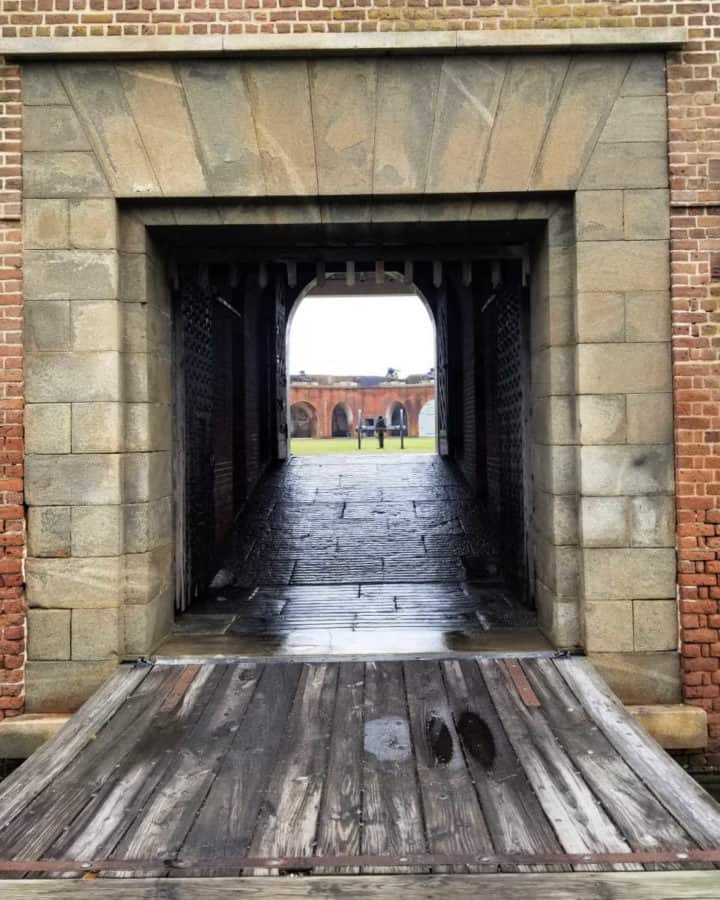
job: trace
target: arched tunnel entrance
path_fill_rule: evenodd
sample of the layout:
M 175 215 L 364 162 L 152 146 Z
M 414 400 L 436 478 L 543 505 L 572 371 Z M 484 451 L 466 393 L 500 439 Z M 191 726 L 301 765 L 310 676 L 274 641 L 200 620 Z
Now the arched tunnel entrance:
M 443 248 L 415 243 L 386 248 L 379 228 L 376 242 L 359 246 L 349 229 L 344 247 L 283 245 L 270 231 L 265 242 L 242 253 L 224 248 L 213 261 L 184 262 L 176 271 L 174 306 L 176 374 L 175 389 L 176 610 L 232 613 L 232 635 L 279 640 L 288 648 L 288 632 L 328 628 L 346 635 L 345 649 L 358 646 L 356 631 L 366 629 L 388 650 L 401 629 L 421 629 L 472 650 L 473 634 L 532 621 L 534 591 L 531 525 L 529 315 L 526 244 L 489 245 L 463 240 Z M 289 458 L 289 437 L 315 437 L 319 413 L 311 404 L 288 404 L 287 322 L 308 284 L 320 290 L 332 283 L 419 292 L 426 300 L 435 325 L 437 389 L 435 404 L 437 454 L 381 467 L 377 460 L 343 457 L 337 461 Z M 332 434 L 349 434 L 353 425 L 346 408 L 338 403 L 330 412 Z M 390 428 L 409 423 L 409 409 L 397 400 L 386 409 Z M 416 434 L 420 427 L 420 405 L 412 418 Z

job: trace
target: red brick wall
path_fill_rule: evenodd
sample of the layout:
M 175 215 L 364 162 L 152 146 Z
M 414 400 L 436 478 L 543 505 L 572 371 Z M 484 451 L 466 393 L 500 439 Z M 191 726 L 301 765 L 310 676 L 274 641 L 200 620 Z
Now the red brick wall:
M 396 387 L 358 388 L 344 388 L 328 386 L 312 387 L 292 386 L 290 392 L 290 404 L 301 402 L 309 403 L 316 411 L 318 418 L 318 437 L 332 437 L 332 412 L 337 403 L 347 404 L 352 413 L 351 427 L 354 435 L 357 424 L 358 409 L 362 410 L 364 418 L 369 417 L 386 416 L 389 405 L 396 401 L 404 404 L 408 417 L 409 436 L 418 436 L 418 422 L 420 410 L 424 404 L 435 397 L 435 385 L 400 385 Z
M 22 243 L 20 223 L 21 160 L 20 73 L 16 67 L 0 65 L 0 719 L 22 712 L 23 676 L 25 656 L 25 611 L 22 587 L 22 561 L 24 550 L 23 471 L 23 430 L 22 307 L 21 281 Z

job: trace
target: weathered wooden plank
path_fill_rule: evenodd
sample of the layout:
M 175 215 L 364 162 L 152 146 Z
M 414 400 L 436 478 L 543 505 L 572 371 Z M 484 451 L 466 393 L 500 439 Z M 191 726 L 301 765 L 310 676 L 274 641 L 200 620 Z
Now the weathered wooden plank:
M 167 694 L 159 699 L 156 711 L 138 732 L 134 744 L 119 766 L 97 785 L 93 797 L 82 813 L 51 847 L 50 852 L 53 856 L 79 859 L 110 855 L 120 842 L 168 770 L 175 765 L 179 748 L 213 697 L 223 673 L 222 667 L 206 666 L 189 682 L 190 667 L 180 671 L 177 667 L 156 667 L 155 673 L 167 672 L 173 678 L 173 686 Z
M 149 669 L 123 666 L 76 712 L 54 738 L 46 744 L 4 781 L 0 787 L 0 827 L 6 827 L 21 809 L 25 806 L 56 778 L 69 763 L 73 761 L 85 746 L 96 738 L 100 730 L 113 716 L 118 708 L 133 692 L 148 674 Z
M 258 814 L 276 758 L 278 748 L 285 738 L 288 717 L 296 692 L 302 669 L 301 665 L 289 663 L 263 667 L 253 696 L 244 718 L 243 727 L 239 729 L 195 822 L 183 846 L 183 854 L 188 856 L 245 854 L 249 847 Z
M 318 855 L 358 855 L 361 851 L 362 804 L 363 705 L 365 668 L 363 663 L 343 663 L 339 669 L 338 683 L 326 779 L 318 826 L 316 851 Z M 325 874 L 348 874 L 360 872 L 357 867 L 322 869 Z
M 122 763 L 130 748 L 144 736 L 144 731 L 173 687 L 176 679 L 184 669 L 180 668 L 176 672 L 150 672 L 137 689 L 115 712 L 99 733 L 45 789 L 34 798 L 0 835 L 0 854 L 16 858 L 30 858 L 43 855 L 54 842 L 82 811 L 94 794 Z
M 544 714 L 558 740 L 632 848 L 636 850 L 689 849 L 697 846 L 678 823 L 656 799 L 645 784 L 641 781 L 588 716 L 585 710 L 562 678 L 551 660 L 525 660 L 522 666 L 534 690 L 540 697 Z
M 720 893 L 720 872 L 630 872 L 539 874 L 369 876 L 314 876 L 295 878 L 135 879 L 131 881 L 83 881 L 81 888 L 78 882 L 33 880 L 0 883 L 3 900 L 75 900 L 79 897 L 102 900 L 171 900 L 230 900 L 236 898 L 252 898 L 256 900 L 292 900 L 325 897 L 369 900 L 401 897 L 405 900 L 453 900 L 489 898 L 496 900 L 716 900 Z
M 367 662 L 366 667 L 364 749 L 363 822 L 362 853 L 367 854 L 402 854 L 406 852 L 423 852 L 426 848 L 421 802 L 416 778 L 414 758 L 401 664 L 390 662 Z M 363 870 L 374 872 L 393 872 L 391 866 Z
M 301 856 L 313 854 L 327 761 L 328 749 L 338 677 L 338 665 L 305 665 L 283 743 L 278 754 L 263 806 L 258 817 L 250 853 L 262 856 Z
M 257 678 L 257 667 L 253 664 L 217 666 L 220 676 L 218 685 L 201 709 L 201 713 L 192 727 L 180 739 L 172 760 L 156 783 L 155 789 L 127 830 L 120 844 L 112 853 L 112 858 L 161 858 L 174 855 L 179 851 L 216 774 L 223 756 L 227 750 L 240 723 L 254 690 Z
M 587 660 L 575 657 L 567 660 L 557 660 L 554 664 L 590 717 L 606 736 L 610 742 L 661 802 L 700 846 L 709 848 L 720 845 L 720 806 L 633 720 L 613 693 Z
M 629 845 L 597 803 L 591 791 L 577 772 L 568 756 L 557 743 L 539 708 L 527 706 L 517 692 L 510 675 L 502 662 L 478 659 L 477 663 L 490 692 L 494 704 L 507 734 L 538 798 L 553 826 L 563 847 L 567 852 L 580 853 L 593 850 L 618 853 L 629 852 Z
M 510 743 L 490 698 L 487 688 L 474 662 L 443 661 L 443 671 L 456 724 L 465 723 L 463 746 L 466 761 L 497 853 L 526 853 L 561 852 L 562 848 L 551 825 L 537 799 Z M 546 871 L 547 866 L 524 867 L 533 871 Z
M 493 846 L 463 753 L 448 700 L 439 664 L 433 661 L 414 661 L 403 665 L 415 757 L 424 815 L 429 853 L 493 853 Z M 433 867 L 433 871 L 468 872 L 465 867 Z M 475 867 L 469 871 L 483 871 L 482 867 Z

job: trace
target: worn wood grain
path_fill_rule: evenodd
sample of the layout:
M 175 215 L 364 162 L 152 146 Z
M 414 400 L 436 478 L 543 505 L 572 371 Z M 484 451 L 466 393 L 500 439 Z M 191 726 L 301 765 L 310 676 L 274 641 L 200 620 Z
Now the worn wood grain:
M 340 667 L 327 770 L 318 827 L 316 851 L 318 855 L 358 855 L 361 851 L 362 809 L 362 773 L 365 667 L 362 662 L 344 664 Z M 358 867 L 315 870 L 327 874 L 350 874 L 360 872 Z
M 698 846 L 677 822 L 647 789 L 625 761 L 619 756 L 605 736 L 592 721 L 583 707 L 561 677 L 551 660 L 523 661 L 522 666 L 534 690 L 542 702 L 544 715 L 557 739 L 633 849 L 639 850 L 688 849 Z
M 463 752 L 497 853 L 528 853 L 559 852 L 562 848 L 520 764 L 492 703 L 485 684 L 474 662 L 444 661 L 442 665 L 455 720 L 459 721 L 464 713 L 471 713 L 486 726 L 493 744 L 484 757 L 468 748 Z M 534 871 L 546 871 L 546 866 L 530 867 Z
M 603 732 L 619 754 L 629 764 L 658 799 L 702 847 L 720 847 L 720 806 L 635 722 L 589 662 L 578 657 L 568 660 L 558 660 L 554 664 L 595 723 Z
M 123 881 L 85 881 L 80 890 L 78 883 L 37 880 L 0 883 L 3 900 L 77 900 L 83 898 L 110 900 L 216 900 L 235 898 L 254 898 L 258 900 L 286 900 L 327 897 L 355 900 L 384 900 L 401 896 L 405 900 L 462 900 L 627 900 L 716 900 L 720 893 L 720 873 L 714 872 L 609 872 L 597 873 L 470 875 L 313 876 L 300 878 L 135 879 L 130 883 Z
M 399 854 L 410 851 L 423 852 L 426 848 L 422 810 L 415 770 L 402 668 L 400 663 L 368 662 L 366 667 L 364 752 L 363 831 L 362 851 L 366 854 Z M 379 871 L 393 872 L 393 867 L 380 867 Z
M 123 666 L 81 707 L 51 741 L 46 744 L 4 781 L 0 787 L 0 828 L 6 827 L 17 813 L 55 779 L 58 775 L 99 732 L 148 674 L 149 669 Z
M 477 663 L 488 686 L 494 704 L 507 734 L 541 804 L 552 824 L 564 849 L 568 852 L 601 851 L 621 853 L 630 851 L 630 846 L 597 803 L 591 791 L 579 775 L 570 759 L 555 739 L 538 707 L 528 707 L 519 695 L 507 670 L 501 662 L 479 659 Z M 642 868 L 630 863 L 633 868 Z
M 433 661 L 417 661 L 403 664 L 414 751 L 424 815 L 426 836 L 429 852 L 482 854 L 493 852 L 493 845 L 469 773 L 454 722 L 439 664 Z M 434 868 L 433 871 L 463 871 L 464 867 Z M 482 867 L 476 867 L 473 871 L 482 871 Z
M 305 667 L 283 742 L 280 746 L 274 769 L 256 826 L 250 853 L 262 856 L 296 856 L 312 855 L 315 851 L 317 827 L 328 754 L 328 748 L 338 676 L 338 666 L 321 664 Z

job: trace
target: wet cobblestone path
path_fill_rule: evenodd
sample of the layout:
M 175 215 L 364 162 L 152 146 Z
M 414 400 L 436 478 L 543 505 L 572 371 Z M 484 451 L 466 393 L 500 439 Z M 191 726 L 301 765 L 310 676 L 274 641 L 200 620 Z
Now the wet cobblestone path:
M 327 652 L 365 652 L 373 647 L 397 653 L 408 647 L 473 650 L 477 639 L 495 629 L 532 628 L 533 614 L 514 602 L 497 571 L 497 552 L 483 512 L 453 468 L 436 455 L 338 456 L 296 457 L 264 478 L 244 515 L 230 556 L 211 596 L 178 621 L 175 638 L 208 635 L 228 641 L 245 639 L 266 649 L 276 644 L 290 650 L 312 645 Z

